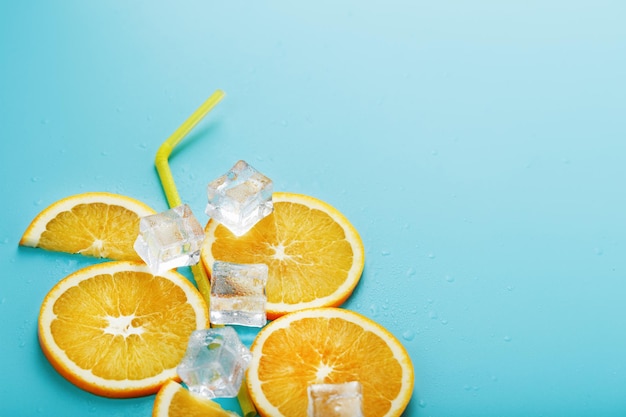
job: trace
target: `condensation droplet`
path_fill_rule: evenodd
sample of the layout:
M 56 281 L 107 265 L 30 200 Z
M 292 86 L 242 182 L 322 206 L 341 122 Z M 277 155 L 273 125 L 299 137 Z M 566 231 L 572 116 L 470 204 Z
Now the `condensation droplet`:
M 509 336 L 504 336 L 503 340 L 506 342 L 509 342 L 513 339 Z
M 430 259 L 433 259 L 437 256 L 433 253 L 430 253 L 426 256 Z
M 375 317 L 378 314 L 379 310 L 377 305 L 375 304 L 371 304 L 369 308 L 370 314 Z
M 408 277 L 412 277 L 416 275 L 416 271 L 415 268 L 411 267 L 407 270 L 406 274 Z
M 455 278 L 449 275 L 445 275 L 447 276 L 445 278 L 447 282 L 451 283 L 455 281 Z
M 441 322 L 442 325 L 446 325 L 448 324 L 448 320 L 446 319 L 442 319 Z
M 403 339 L 407 341 L 411 341 L 415 338 L 416 334 L 416 332 L 412 330 L 408 330 L 402 333 L 402 335 Z
M 382 256 L 388 256 L 392 253 L 390 251 L 386 250 L 382 250 L 381 253 Z
M 418 406 L 421 408 L 425 408 L 427 405 L 427 403 L 423 400 L 419 400 L 418 402 Z
M 432 310 L 429 313 L 429 318 L 435 320 L 438 318 L 438 315 L 436 311 Z

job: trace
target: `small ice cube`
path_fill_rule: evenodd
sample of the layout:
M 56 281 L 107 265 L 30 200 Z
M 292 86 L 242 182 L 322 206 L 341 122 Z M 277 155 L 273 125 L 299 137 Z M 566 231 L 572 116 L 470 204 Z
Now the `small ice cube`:
M 205 213 L 225 226 L 236 236 L 241 236 L 251 229 L 255 224 L 273 211 L 272 195 L 273 189 L 272 181 L 241 159 L 225 174 L 209 183 L 207 188 L 208 202 Z
M 178 267 L 192 265 L 198 263 L 200 256 L 200 250 L 204 237 L 204 231 L 188 206 L 184 204 L 163 212 L 140 218 L 139 234 L 134 244 L 134 248 L 137 253 L 146 263 L 153 273 L 157 274 Z
M 236 397 L 239 391 L 245 371 L 251 359 L 250 351 L 240 340 L 235 330 L 231 327 L 221 327 L 194 331 L 190 337 L 185 355 L 177 369 L 178 374 L 190 391 L 206 398 Z
M 352 382 L 333 384 L 312 384 L 308 386 L 308 417 L 363 417 L 362 404 L 362 395 L 361 384 L 356 381 Z
M 264 264 L 240 264 L 217 261 L 213 265 L 211 275 L 211 290 L 209 303 L 210 309 L 210 322 L 214 324 L 225 324 L 261 327 L 266 324 L 266 305 L 267 299 L 265 290 L 268 274 L 268 267 Z

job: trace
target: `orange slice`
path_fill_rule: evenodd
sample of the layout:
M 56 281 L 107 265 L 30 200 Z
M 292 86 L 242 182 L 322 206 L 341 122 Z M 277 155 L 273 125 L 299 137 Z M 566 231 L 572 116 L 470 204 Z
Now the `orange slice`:
M 205 399 L 193 394 L 172 379 L 163 385 L 155 397 L 152 416 L 155 417 L 239 417 L 236 413 L 224 410 L 219 404 L 211 400 Z
M 203 263 L 209 274 L 214 261 L 257 264 L 262 263 L 268 265 L 268 280 L 266 285 L 267 301 L 267 315 L 270 320 L 289 312 L 306 308 L 341 305 L 351 294 L 360 279 L 364 265 L 364 249 L 360 236 L 348 220 L 336 209 L 324 202 L 309 196 L 291 193 L 275 192 L 273 196 L 274 212 L 259 222 L 243 236 L 237 237 L 224 226 L 211 218 L 206 228 L 206 236 L 201 253 Z
M 140 201 L 121 195 L 102 192 L 89 192 L 68 197 L 54 203 L 39 213 L 26 230 L 19 243 L 24 246 L 37 247 L 49 250 L 121 260 L 131 260 L 142 261 L 132 246 L 139 232 L 139 218 L 156 212 Z
M 251 347 L 252 359 L 246 374 L 249 393 L 260 415 L 264 417 L 307 417 L 307 388 L 309 384 L 359 382 L 362 386 L 364 417 L 385 417 L 400 416 L 411 398 L 414 382 L 414 370 L 406 350 L 394 336 L 378 324 L 359 314 L 348 310 L 336 308 L 315 308 L 288 314 L 270 323 L 260 331 Z
M 182 275 L 172 270 L 154 277 L 145 264 L 123 261 L 111 261 L 87 267 L 73 273 L 56 284 L 46 296 L 40 310 L 38 328 L 40 344 L 45 355 L 57 371 L 77 386 L 95 394 L 110 397 L 132 397 L 155 393 L 165 381 L 177 377 L 176 368 L 184 355 L 189 337 L 192 331 L 209 327 L 209 321 L 206 303 L 194 286 Z

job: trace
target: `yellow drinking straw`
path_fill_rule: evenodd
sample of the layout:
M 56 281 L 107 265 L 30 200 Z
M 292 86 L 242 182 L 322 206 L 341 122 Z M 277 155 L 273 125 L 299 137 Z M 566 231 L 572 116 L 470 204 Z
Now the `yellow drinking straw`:
M 206 116 L 219 102 L 225 96 L 224 92 L 220 90 L 216 90 L 165 142 L 163 142 L 157 151 L 155 161 L 155 165 L 170 208 L 180 206 L 182 202 L 175 184 L 169 165 L 169 156 L 178 143 L 194 128 L 196 124 Z M 191 269 L 198 288 L 208 304 L 209 300 L 210 290 L 209 282 L 201 263 L 192 266 Z
M 220 90 L 216 90 L 166 141 L 162 143 L 156 153 L 155 164 L 160 181 L 170 208 L 178 207 L 182 202 L 175 184 L 169 165 L 169 158 L 171 153 L 176 146 L 196 125 L 201 120 L 218 104 L 226 94 Z M 208 304 L 210 295 L 210 286 L 208 278 L 200 262 L 191 266 L 191 270 L 198 289 Z M 252 417 L 257 415 L 256 409 L 250 399 L 246 385 L 244 380 L 239 391 L 238 398 L 244 417 Z

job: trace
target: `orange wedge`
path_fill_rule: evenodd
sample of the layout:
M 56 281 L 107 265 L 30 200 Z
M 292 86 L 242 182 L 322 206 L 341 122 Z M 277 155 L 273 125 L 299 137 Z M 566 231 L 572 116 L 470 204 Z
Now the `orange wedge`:
M 152 416 L 155 417 L 239 417 L 236 413 L 224 410 L 219 404 L 211 400 L 205 399 L 193 394 L 172 379 L 163 385 L 155 397 Z
M 74 253 L 117 260 L 141 260 L 134 250 L 133 245 L 139 231 L 139 218 L 156 212 L 140 201 L 122 195 L 100 192 L 89 192 L 68 197 L 54 203 L 39 213 L 26 230 L 19 243 L 24 246 L 37 247 L 53 251 Z
M 307 417 L 307 388 L 309 384 L 359 382 L 362 386 L 364 417 L 385 417 L 400 416 L 411 398 L 414 382 L 414 370 L 406 350 L 394 336 L 378 324 L 359 314 L 348 310 L 336 308 L 315 308 L 288 314 L 270 323 L 260 331 L 251 347 L 252 359 L 246 374 L 249 393 L 260 415 L 264 417 Z
M 185 353 L 189 337 L 192 331 L 209 327 L 209 321 L 206 303 L 194 286 L 182 275 L 172 270 L 154 277 L 145 264 L 125 261 L 114 261 L 97 264 L 77 271 L 57 283 L 45 297 L 39 314 L 38 331 L 41 348 L 53 367 L 62 375 L 77 386 L 95 394 L 110 397 L 133 397 L 155 393 L 166 380 L 177 378 L 176 368 Z
M 274 212 L 259 222 L 245 235 L 238 237 L 231 233 L 226 227 L 211 218 L 206 228 L 206 237 L 200 255 L 209 275 L 214 261 L 257 264 L 262 263 L 268 265 L 268 280 L 266 285 L 267 301 L 267 315 L 270 320 L 290 312 L 306 308 L 341 305 L 351 294 L 360 279 L 364 265 L 364 249 L 360 236 L 352 225 L 339 211 L 323 201 L 304 195 L 276 191 L 273 195 Z

